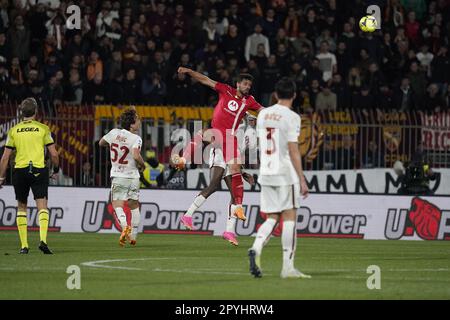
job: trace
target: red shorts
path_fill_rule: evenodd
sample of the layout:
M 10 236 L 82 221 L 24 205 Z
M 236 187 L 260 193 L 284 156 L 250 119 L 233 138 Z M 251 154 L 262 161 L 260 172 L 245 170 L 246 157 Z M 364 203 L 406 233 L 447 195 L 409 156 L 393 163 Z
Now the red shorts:
M 223 141 L 213 141 L 212 143 L 214 147 L 215 151 L 215 161 L 216 163 L 220 162 L 224 162 L 225 165 L 232 160 L 240 158 L 240 154 L 239 150 L 238 143 L 236 136 L 230 136 L 232 135 L 227 136 L 223 134 Z

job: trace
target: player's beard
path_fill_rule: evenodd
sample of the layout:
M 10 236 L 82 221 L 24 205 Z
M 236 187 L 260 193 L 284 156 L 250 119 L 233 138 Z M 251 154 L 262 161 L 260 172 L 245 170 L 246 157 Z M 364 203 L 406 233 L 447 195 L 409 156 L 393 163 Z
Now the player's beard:
M 242 91 L 242 90 L 238 88 L 237 90 L 242 97 L 245 97 L 249 95 L 250 89 L 246 92 L 246 93 Z

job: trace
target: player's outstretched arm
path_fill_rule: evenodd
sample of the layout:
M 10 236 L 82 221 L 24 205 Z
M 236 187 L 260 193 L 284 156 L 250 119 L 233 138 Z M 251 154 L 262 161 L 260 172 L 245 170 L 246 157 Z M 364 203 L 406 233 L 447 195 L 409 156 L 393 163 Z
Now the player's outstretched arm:
M 183 67 L 179 67 L 178 69 L 178 73 L 182 73 L 186 74 L 190 76 L 202 84 L 211 88 L 214 89 L 217 83 L 217 81 L 215 81 L 204 75 L 191 69 Z
M 302 166 L 300 153 L 297 142 L 288 142 L 288 146 L 290 158 L 297 173 L 299 177 L 300 181 L 301 189 L 301 193 L 305 199 L 308 195 L 308 188 L 305 177 L 304 176 Z
M 6 172 L 11 154 L 12 154 L 12 149 L 6 148 L 5 147 L 3 155 L 0 161 L 0 189 L 6 178 L 5 177 Z

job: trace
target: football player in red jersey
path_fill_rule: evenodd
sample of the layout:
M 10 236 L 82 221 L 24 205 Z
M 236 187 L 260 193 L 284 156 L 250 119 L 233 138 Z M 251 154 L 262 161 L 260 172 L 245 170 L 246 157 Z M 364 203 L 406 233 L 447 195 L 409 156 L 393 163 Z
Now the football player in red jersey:
M 233 202 L 230 207 L 227 229 L 223 236 L 227 240 L 232 244 L 237 245 L 236 237 L 234 233 L 235 217 L 242 220 L 246 220 L 245 214 L 242 206 L 243 196 L 243 181 L 241 169 L 242 161 L 239 152 L 237 139 L 235 134 L 238 127 L 248 110 L 259 111 L 264 108 L 249 94 L 253 81 L 253 77 L 248 74 L 241 74 L 236 84 L 236 88 L 213 80 L 202 74 L 188 68 L 180 67 L 177 72 L 187 74 L 199 82 L 215 90 L 219 95 L 219 100 L 215 108 L 211 125 L 215 132 L 219 133 L 219 137 L 214 136 L 212 143 L 214 144 L 211 150 L 210 162 L 211 172 L 211 180 L 209 186 L 204 189 L 200 193 L 194 200 L 191 206 L 181 220 L 182 224 L 187 228 L 192 230 L 192 214 L 204 203 L 206 199 L 218 189 L 225 172 L 228 166 L 228 173 L 231 177 L 231 191 Z M 185 159 L 182 159 L 181 163 L 185 163 Z

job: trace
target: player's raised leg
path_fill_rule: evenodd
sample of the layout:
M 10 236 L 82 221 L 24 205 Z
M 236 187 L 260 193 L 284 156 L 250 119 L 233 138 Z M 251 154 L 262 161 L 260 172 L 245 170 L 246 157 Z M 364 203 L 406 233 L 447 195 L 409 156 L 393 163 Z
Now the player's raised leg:
M 208 197 L 216 191 L 220 186 L 224 171 L 224 168 L 217 166 L 213 166 L 211 169 L 211 177 L 210 184 L 204 189 L 196 197 L 184 216 L 181 218 L 181 222 L 187 229 L 192 230 L 193 228 L 192 220 L 192 216 L 196 210 L 201 207 Z

